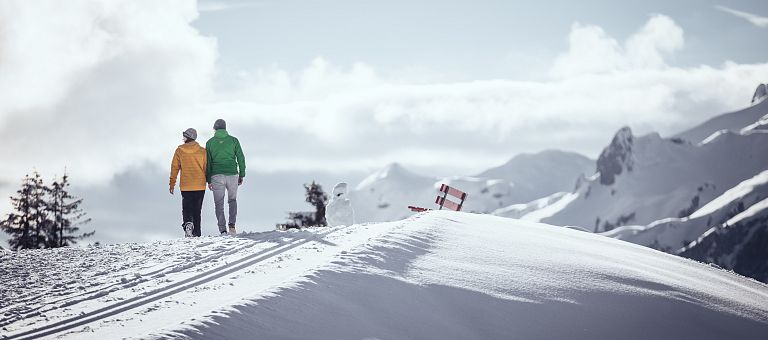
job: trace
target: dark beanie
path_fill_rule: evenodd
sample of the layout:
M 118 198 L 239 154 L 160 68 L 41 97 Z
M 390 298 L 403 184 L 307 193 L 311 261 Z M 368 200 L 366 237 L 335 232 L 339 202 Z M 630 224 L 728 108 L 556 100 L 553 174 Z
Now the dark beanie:
M 195 129 L 193 128 L 189 128 L 183 132 L 183 137 L 187 138 L 191 140 L 196 140 L 197 138 L 197 133 Z
M 213 127 L 214 130 L 225 129 L 226 129 L 226 122 L 222 119 L 217 119 L 214 124 Z

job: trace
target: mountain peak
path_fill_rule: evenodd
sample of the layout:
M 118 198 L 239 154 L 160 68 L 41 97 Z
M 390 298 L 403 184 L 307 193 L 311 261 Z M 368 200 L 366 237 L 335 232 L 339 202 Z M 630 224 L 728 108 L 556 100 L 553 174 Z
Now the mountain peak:
M 597 161 L 597 170 L 600 174 L 600 183 L 604 185 L 612 185 L 615 181 L 615 177 L 621 174 L 625 169 L 631 173 L 633 165 L 632 151 L 635 138 L 630 127 L 626 126 L 620 129 L 614 136 L 612 141 L 602 152 Z
M 396 173 L 407 172 L 407 171 L 401 164 L 397 162 L 393 162 L 385 166 L 381 171 L 386 174 L 392 173 Z
M 401 179 L 406 178 L 416 177 L 420 177 L 420 176 L 410 171 L 403 166 L 399 162 L 394 162 L 387 165 L 375 173 L 375 175 L 378 179 L 391 178 Z
M 381 169 L 373 173 L 363 180 L 356 188 L 356 190 L 361 190 L 366 187 L 373 185 L 373 184 L 384 180 L 403 183 L 404 184 L 426 181 L 430 181 L 431 179 L 427 177 L 419 175 L 410 171 L 401 165 L 400 163 L 395 162 L 387 165 Z
M 768 89 L 765 84 L 759 84 L 753 96 L 751 103 L 754 104 L 758 103 L 768 98 Z

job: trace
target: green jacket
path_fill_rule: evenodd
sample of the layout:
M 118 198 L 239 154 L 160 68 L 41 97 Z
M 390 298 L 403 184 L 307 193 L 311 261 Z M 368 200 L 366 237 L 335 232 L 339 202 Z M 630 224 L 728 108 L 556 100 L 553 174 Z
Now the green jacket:
M 246 170 L 245 158 L 238 139 L 229 135 L 225 129 L 220 129 L 215 132 L 213 137 L 207 141 L 206 145 L 207 155 L 206 178 L 209 184 L 213 175 L 238 175 L 245 178 Z

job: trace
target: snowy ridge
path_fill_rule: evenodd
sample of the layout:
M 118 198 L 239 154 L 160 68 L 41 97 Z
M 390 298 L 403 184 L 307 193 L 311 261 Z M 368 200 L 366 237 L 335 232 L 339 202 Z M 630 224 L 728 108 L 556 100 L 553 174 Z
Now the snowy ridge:
M 686 247 L 678 251 L 678 255 L 701 261 L 705 261 L 768 283 L 768 264 L 765 260 L 765 246 L 768 242 L 768 199 L 763 199 L 730 219 L 725 223 L 715 225 Z
M 719 115 L 699 125 L 681 133 L 674 135 L 673 137 L 688 141 L 695 144 L 700 142 L 717 131 L 724 130 L 735 132 L 739 132 L 744 127 L 754 123 L 767 114 L 768 114 L 768 101 L 764 100 L 766 98 L 761 96 L 759 100 L 754 100 L 752 105 L 744 109 Z
M 274 232 L 233 237 L 180 240 L 142 247 L 127 245 L 70 250 L 69 256 L 55 257 L 57 250 L 22 252 L 19 257 L 2 257 L 2 270 L 20 270 L 35 257 L 50 256 L 60 267 L 79 268 L 85 255 L 122 254 L 122 259 L 99 264 L 106 267 L 125 269 L 105 274 L 114 283 L 137 266 L 135 256 L 141 254 L 169 262 L 152 264 L 158 268 L 177 264 L 167 251 L 188 252 L 196 248 L 211 250 L 207 255 L 251 245 L 254 250 L 244 254 L 223 256 L 207 269 L 202 263 L 160 278 L 151 278 L 84 302 L 29 315 L 5 325 L 4 335 L 14 339 L 48 334 L 72 339 L 137 338 L 251 338 L 256 334 L 264 338 L 503 338 L 512 334 L 525 338 L 556 338 L 589 339 L 610 337 L 620 334 L 627 339 L 672 338 L 720 339 L 725 338 L 758 338 L 768 331 L 768 286 L 713 267 L 610 238 L 554 226 L 486 215 L 432 211 L 402 221 L 297 232 Z M 82 273 L 72 270 L 59 273 L 63 283 Z M 29 288 L 44 293 L 48 286 L 30 281 Z M 41 275 L 43 268 L 29 268 L 29 276 Z M 228 273 L 214 277 L 212 270 L 222 267 Z M 80 290 L 69 286 L 62 293 Z M 0 309 L 4 316 L 10 310 L 7 306 Z M 164 291 L 157 296 L 152 289 Z
M 576 180 L 582 175 L 592 175 L 595 171 L 594 161 L 580 154 L 555 150 L 546 150 L 535 154 L 524 153 L 517 155 L 504 164 L 487 170 L 473 177 L 504 180 L 514 185 L 514 195 L 511 199 L 517 203 L 528 202 L 558 192 L 573 190 Z
M 378 222 L 399 220 L 408 217 L 411 213 L 406 206 L 411 204 L 422 205 L 433 202 L 436 191 L 434 186 L 438 179 L 412 173 L 399 164 L 393 163 L 367 177 L 352 191 L 348 193 L 358 221 L 369 222 Z
M 713 200 L 689 216 L 690 219 L 699 218 L 713 213 L 717 211 L 739 199 L 743 199 L 747 195 L 761 189 L 766 192 L 765 193 L 768 197 L 768 170 L 766 170 L 753 177 L 740 183 L 736 186 L 728 190 L 724 194 Z
M 761 102 L 766 100 L 767 97 L 768 99 L 768 87 L 764 84 L 759 84 L 753 96 L 752 101 L 753 105 Z
M 766 212 L 766 208 L 768 208 L 768 198 L 767 198 L 751 206 L 746 210 L 731 218 L 721 225 L 718 225 L 709 229 L 703 233 L 699 238 L 692 242 L 687 246 L 677 252 L 680 253 L 687 251 L 696 247 L 718 230 L 722 228 L 729 228 L 729 226 L 735 225 L 744 221 L 745 220 Z
M 555 203 L 561 200 L 565 196 L 570 194 L 566 192 L 559 192 L 540 199 L 538 199 L 528 203 L 511 205 L 506 207 L 495 210 L 490 214 L 509 218 L 523 219 L 532 212 L 541 210 L 541 209 L 552 206 Z
M 402 219 L 412 215 L 406 206 L 411 205 L 432 208 L 441 182 L 456 187 L 467 193 L 469 197 L 465 203 L 464 211 L 489 213 L 495 210 L 517 203 L 523 203 L 559 192 L 572 190 L 578 178 L 594 172 L 593 162 L 585 157 L 574 153 L 550 150 L 534 154 L 519 154 L 503 165 L 487 170 L 476 176 L 458 176 L 443 178 L 423 176 L 412 173 L 397 163 L 389 165 L 365 178 L 349 195 L 359 220 L 368 222 L 391 221 Z
M 760 130 L 764 130 L 768 129 L 768 115 L 764 116 L 758 121 L 743 128 L 740 132 L 743 133 L 747 133 L 751 131 Z
M 616 159 L 607 164 L 625 164 L 614 168 L 606 165 L 606 169 L 615 169 L 613 177 L 605 181 L 601 172 L 599 180 L 587 180 L 576 192 L 580 197 L 550 217 L 541 221 L 558 225 L 576 225 L 596 231 L 607 231 L 623 225 L 645 225 L 664 218 L 686 217 L 739 183 L 768 168 L 768 158 L 763 156 L 768 153 L 768 135 L 762 131 L 751 131 L 747 133 L 724 132 L 705 144 L 694 145 L 671 139 L 663 139 L 657 133 L 635 138 L 629 151 L 624 152 L 626 159 L 632 159 L 631 163 L 617 163 Z
M 693 241 L 700 238 L 711 227 L 723 224 L 731 225 L 736 222 L 729 221 L 735 216 L 740 214 L 757 202 L 768 196 L 768 169 L 751 178 L 742 182 L 708 203 L 689 216 L 682 218 L 669 218 L 656 221 L 646 226 L 624 226 L 601 234 L 605 236 L 613 237 L 634 243 L 673 253 L 678 253 Z

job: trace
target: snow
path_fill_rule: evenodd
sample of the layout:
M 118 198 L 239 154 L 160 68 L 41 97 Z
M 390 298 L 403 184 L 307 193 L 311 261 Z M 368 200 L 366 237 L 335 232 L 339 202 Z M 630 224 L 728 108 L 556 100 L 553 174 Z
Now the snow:
M 758 206 L 753 207 L 749 206 L 760 201 L 768 195 L 768 169 L 738 184 L 710 202 L 689 216 L 682 218 L 667 218 L 656 221 L 645 226 L 624 226 L 600 234 L 606 236 L 613 237 L 634 243 L 674 253 L 678 253 L 683 249 L 688 247 L 690 242 L 701 238 L 707 231 L 722 225 L 746 208 L 750 211 L 759 211 L 764 208 Z
M 760 100 L 755 102 L 752 106 L 736 111 L 719 115 L 699 125 L 681 133 L 675 135 L 674 137 L 683 139 L 695 144 L 700 142 L 717 131 L 726 130 L 734 132 L 738 132 L 744 127 L 757 121 L 768 113 L 768 101 L 764 100 Z
M 312 230 L 252 234 L 97 247 L 0 253 L 2 336 L 15 338 L 21 332 L 48 327 L 62 331 L 48 336 L 78 339 L 141 338 L 233 339 L 248 338 L 422 338 L 457 339 L 480 338 L 568 338 L 572 339 L 619 338 L 630 339 L 667 338 L 723 339 L 728 338 L 762 338 L 768 331 L 768 286 L 723 270 L 611 238 L 549 225 L 486 215 L 431 210 L 401 221 Z
M 515 204 L 502 208 L 496 210 L 491 213 L 493 215 L 511 218 L 521 218 L 534 211 L 540 210 L 552 204 L 561 200 L 565 196 L 570 194 L 562 191 L 528 203 L 520 204 Z
M 740 133 L 747 133 L 751 131 L 758 130 L 764 130 L 768 129 L 766 126 L 768 126 L 768 115 L 766 115 L 756 122 L 747 126 L 740 130 Z
M 439 184 L 446 184 L 467 193 L 468 197 L 463 206 L 463 211 L 489 213 L 497 209 L 516 204 L 523 203 L 559 192 L 572 190 L 578 178 L 594 173 L 594 161 L 575 153 L 550 150 L 532 154 L 519 154 L 503 165 L 489 169 L 476 176 L 455 176 L 443 178 L 419 175 L 409 171 L 399 164 L 393 163 L 367 177 L 348 195 L 353 204 L 357 221 L 372 222 L 391 221 L 406 218 L 412 214 L 406 207 L 410 205 L 433 209 Z
M 437 191 L 433 188 L 438 178 L 422 176 L 409 171 L 399 164 L 393 163 L 367 177 L 352 191 L 348 195 L 355 213 L 356 221 L 361 222 L 379 222 L 403 219 L 411 215 L 407 205 L 424 205 L 433 202 Z
M 759 103 L 763 101 L 767 98 L 768 98 L 768 87 L 764 84 L 759 84 L 757 88 L 754 95 L 753 96 L 752 103 L 755 104 Z
M 679 250 L 678 253 L 682 253 L 687 250 L 694 248 L 701 243 L 711 235 L 721 230 L 730 228 L 738 223 L 758 215 L 768 213 L 768 198 L 767 198 L 751 206 L 744 211 L 731 218 L 723 224 L 718 224 L 710 228 L 703 233 L 694 241 L 687 246 Z M 744 241 L 748 242 L 750 237 L 746 237 Z M 761 261 L 758 258 L 757 261 Z
M 745 196 L 754 191 L 756 187 L 768 184 L 768 170 L 765 170 L 757 175 L 738 184 L 704 206 L 689 216 L 689 218 L 694 219 L 711 214 L 729 204 Z
M 757 203 L 752 205 L 744 211 L 730 219 L 724 224 L 729 225 L 733 225 L 753 216 L 757 215 L 759 213 L 765 212 L 768 207 L 768 198 Z
M 354 224 L 355 217 L 353 208 L 350 201 L 347 197 L 347 183 L 342 182 L 335 185 L 332 192 L 330 199 L 326 206 L 325 216 L 328 225 L 333 226 L 350 225 Z
M 558 192 L 573 190 L 577 178 L 582 175 L 592 175 L 595 171 L 595 161 L 580 154 L 556 150 L 547 150 L 534 154 L 521 154 L 517 155 L 504 164 L 487 170 L 474 177 L 503 180 L 514 185 L 514 203 L 527 202 Z
M 576 191 L 580 196 L 549 217 L 541 219 L 542 222 L 558 225 L 575 225 L 597 231 L 605 231 L 619 225 L 647 225 L 664 218 L 686 217 L 746 179 L 750 178 L 768 168 L 768 134 L 756 131 L 743 134 L 731 132 L 723 133 L 708 143 L 695 145 L 664 139 L 655 134 L 635 138 L 632 150 L 633 168 L 615 177 L 615 183 L 606 185 L 597 180 L 587 181 Z
M 730 132 L 729 130 L 724 129 L 715 132 L 700 142 L 699 145 L 702 145 L 707 144 L 712 142 L 721 136 L 722 136 Z
M 531 212 L 523 216 L 523 219 L 537 222 L 550 217 L 562 210 L 579 197 L 579 193 L 570 193 L 565 195 L 558 200 L 546 206 L 541 209 Z

